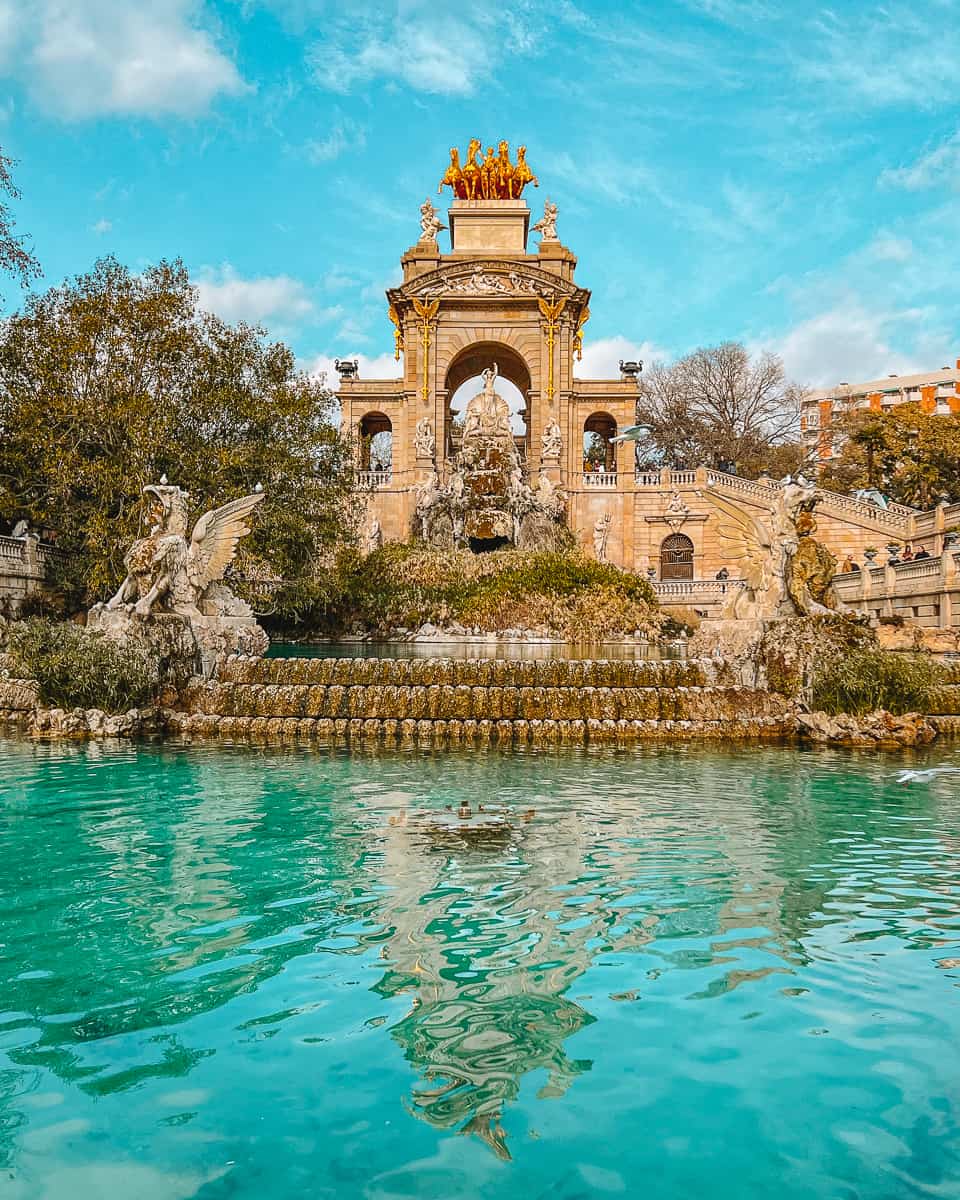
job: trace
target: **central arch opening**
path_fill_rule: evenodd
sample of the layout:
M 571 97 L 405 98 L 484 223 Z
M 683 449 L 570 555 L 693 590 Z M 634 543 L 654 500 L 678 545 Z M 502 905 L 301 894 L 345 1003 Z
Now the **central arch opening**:
M 486 341 L 475 343 L 463 349 L 451 362 L 446 374 L 447 410 L 445 437 L 446 455 L 451 456 L 457 452 L 463 423 L 463 414 L 468 402 L 483 389 L 481 373 L 493 363 L 497 363 L 498 375 L 496 389 L 510 407 L 512 431 L 522 458 L 526 458 L 529 439 L 529 394 L 531 386 L 530 372 L 523 358 L 512 348 L 502 343 Z

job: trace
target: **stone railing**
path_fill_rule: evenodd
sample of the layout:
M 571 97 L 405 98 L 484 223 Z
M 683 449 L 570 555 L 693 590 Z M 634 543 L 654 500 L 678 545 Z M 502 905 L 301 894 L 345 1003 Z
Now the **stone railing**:
M 855 516 L 866 519 L 894 530 L 902 540 L 908 535 L 911 519 L 915 514 L 914 510 L 901 505 L 891 504 L 885 509 L 865 501 L 829 491 L 820 490 L 821 499 L 819 507 L 822 511 Z
M 392 470 L 359 470 L 354 474 L 357 487 L 365 489 L 377 489 L 389 487 L 392 480 Z
M 38 538 L 34 534 L 22 538 L 0 537 L 0 611 L 10 616 L 16 613 L 25 599 L 37 591 L 43 581 L 48 563 L 52 557 L 59 553 L 54 548 L 40 545 Z
M 722 488 L 736 493 L 754 496 L 768 504 L 772 503 L 778 489 L 776 485 L 762 483 L 758 481 L 750 480 L 716 470 L 708 469 L 705 473 L 705 482 L 710 485 Z
M 731 592 L 746 588 L 746 580 L 731 579 L 726 581 L 710 580 L 655 580 L 651 581 L 658 600 L 663 601 L 715 602 L 722 600 Z
M 832 584 L 837 597 L 847 606 L 875 617 L 900 616 L 911 623 L 929 627 L 952 628 L 960 626 L 960 552 L 949 552 L 942 556 L 892 565 L 887 564 L 837 576 Z
M 639 487 L 652 487 L 659 488 L 661 485 L 661 473 L 658 471 L 649 472 L 643 471 L 635 471 L 635 485 Z
M 583 472 L 583 484 L 585 488 L 594 489 L 615 489 L 617 485 L 617 472 Z

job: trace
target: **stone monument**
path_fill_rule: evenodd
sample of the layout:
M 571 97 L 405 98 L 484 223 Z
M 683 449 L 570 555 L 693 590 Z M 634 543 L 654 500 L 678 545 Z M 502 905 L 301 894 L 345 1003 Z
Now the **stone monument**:
M 529 486 L 511 426 L 509 404 L 497 391 L 498 365 L 494 362 L 482 371 L 483 388 L 466 405 L 459 451 L 453 460 L 446 487 L 441 487 L 434 471 L 418 487 L 414 532 L 431 544 L 443 547 L 470 546 L 483 549 L 506 545 L 537 549 L 555 548 L 565 541 L 565 506 L 563 494 L 544 475 L 536 492 Z
M 148 505 L 149 533 L 134 543 L 123 560 L 128 573 L 114 596 L 105 604 L 97 604 L 88 614 L 87 626 L 122 641 L 131 640 L 145 647 L 160 658 L 162 670 L 169 676 L 182 676 L 198 669 L 205 675 L 211 674 L 220 660 L 230 654 L 263 655 L 270 642 L 248 604 L 235 595 L 222 580 L 235 555 L 238 543 L 250 531 L 249 518 L 265 496 L 261 489 L 203 514 L 194 525 L 188 541 L 187 502 L 190 494 L 162 479 L 161 484 L 145 486 L 142 493 Z

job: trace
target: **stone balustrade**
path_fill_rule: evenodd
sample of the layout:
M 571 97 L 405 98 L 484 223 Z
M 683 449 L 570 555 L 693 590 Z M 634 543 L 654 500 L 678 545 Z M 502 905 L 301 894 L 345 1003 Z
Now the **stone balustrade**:
M 51 547 L 41 545 L 36 535 L 29 534 L 23 538 L 0 537 L 0 613 L 11 616 L 18 612 L 26 598 L 36 592 L 43 582 L 49 562 L 59 552 Z
M 943 628 L 960 627 L 960 551 L 950 551 L 940 556 L 895 564 L 867 567 L 861 571 L 837 576 L 833 584 L 836 595 L 847 606 L 876 618 L 899 616 L 911 623 L 926 627 Z
M 392 480 L 392 470 L 357 470 L 354 475 L 357 488 L 368 490 L 374 490 L 389 487 Z
M 583 472 L 583 486 L 588 489 L 616 489 L 617 485 L 617 472 Z

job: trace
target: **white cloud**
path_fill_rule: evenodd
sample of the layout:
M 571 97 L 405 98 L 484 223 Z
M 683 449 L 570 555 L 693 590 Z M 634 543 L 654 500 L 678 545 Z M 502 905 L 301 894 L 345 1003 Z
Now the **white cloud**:
M 407 0 L 390 19 L 380 5 L 351 4 L 349 16 L 337 22 L 327 13 L 322 40 L 310 56 L 316 80 L 328 90 L 344 93 L 377 79 L 405 84 L 417 91 L 443 95 L 472 95 L 501 60 L 491 52 L 492 45 L 509 45 L 512 63 L 536 50 L 539 26 L 531 23 L 532 7 L 515 10 L 492 3 L 476 3 L 447 11 L 425 0 Z
M 610 337 L 591 340 L 585 336 L 582 362 L 575 363 L 574 376 L 583 379 L 606 379 L 619 377 L 619 361 L 640 361 L 648 366 L 655 361 L 663 361 L 671 357 L 668 353 L 647 341 L 637 343 L 620 334 Z
M 226 264 L 217 270 L 206 268 L 202 269 L 196 282 L 201 307 L 215 313 L 228 322 L 244 321 L 251 324 L 263 324 L 278 333 L 283 329 L 297 326 L 306 318 L 315 315 L 315 306 L 302 282 L 286 275 L 268 276 L 247 279 L 240 277 L 230 265 Z
M 38 0 L 14 10 L 0 0 L 0 68 L 4 44 L 17 44 L 17 55 L 8 55 L 7 71 L 16 70 L 36 103 L 53 115 L 73 120 L 105 115 L 191 115 L 206 110 L 217 94 L 237 94 L 247 89 L 234 64 L 218 47 L 211 33 L 198 21 L 197 4 L 190 0 L 153 0 L 139 4 L 126 0 Z
M 960 129 L 937 147 L 922 155 L 908 166 L 887 169 L 880 175 L 880 182 L 888 186 L 914 191 L 923 190 L 940 184 L 960 188 Z
M 914 250 L 913 244 L 909 239 L 897 236 L 883 230 L 868 244 L 864 252 L 865 256 L 880 262 L 894 262 L 903 263 L 907 261 L 913 256 Z
M 106 234 L 112 230 L 112 222 L 104 218 L 101 218 L 91 226 L 91 232 L 99 236 Z
M 877 378 L 891 373 L 904 374 L 934 366 L 930 359 L 924 361 L 897 348 L 893 338 L 903 337 L 903 324 L 917 314 L 886 311 L 871 311 L 854 299 L 802 321 L 782 337 L 769 339 L 759 348 L 773 350 L 782 357 L 788 376 L 807 387 L 828 387 L 844 381 L 854 382 Z
M 817 86 L 817 101 L 822 103 L 828 95 L 838 98 L 844 107 L 853 104 L 881 107 L 932 108 L 955 101 L 956 60 L 960 50 L 960 27 L 952 18 L 951 3 L 945 4 L 939 20 L 924 7 L 905 0 L 894 0 L 883 5 L 864 6 L 857 12 L 849 5 L 819 10 L 809 23 L 813 39 L 793 60 L 799 79 Z
M 363 126 L 349 119 L 341 117 L 335 120 L 325 137 L 308 141 L 305 148 L 307 158 L 314 163 L 323 163 L 333 161 L 348 149 L 362 149 L 366 142 L 366 132 Z

